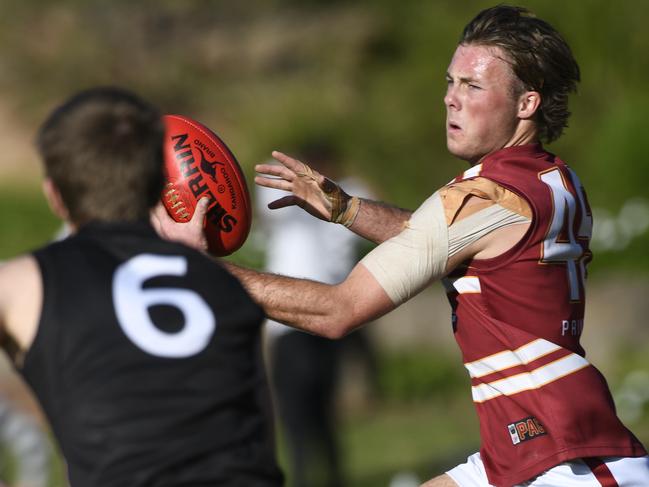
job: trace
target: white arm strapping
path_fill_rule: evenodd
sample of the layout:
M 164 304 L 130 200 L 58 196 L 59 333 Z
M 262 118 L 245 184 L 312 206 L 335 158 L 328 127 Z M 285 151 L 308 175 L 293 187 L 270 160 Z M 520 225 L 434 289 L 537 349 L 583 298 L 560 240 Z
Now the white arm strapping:
M 443 276 L 448 258 L 448 229 L 440 196 L 437 191 L 423 203 L 412 215 L 405 229 L 399 234 L 384 242 L 365 256 L 361 262 L 372 274 L 395 304 L 401 304 L 426 287 L 432 280 Z
M 447 226 L 443 204 L 437 192 L 429 198 L 414 212 L 405 229 L 398 235 L 386 241 L 367 254 L 361 262 L 370 272 L 396 305 L 403 303 L 418 293 L 432 281 L 440 279 L 445 275 L 448 258 L 492 231 L 513 224 L 530 222 L 529 218 L 520 215 L 497 204 L 485 208 L 466 218 Z
M 483 209 L 461 220 L 454 222 L 449 228 L 448 234 L 449 242 L 449 257 L 454 255 L 474 242 L 491 232 L 498 229 L 509 225 L 530 222 L 530 218 L 521 215 L 505 208 L 495 203 L 494 205 Z

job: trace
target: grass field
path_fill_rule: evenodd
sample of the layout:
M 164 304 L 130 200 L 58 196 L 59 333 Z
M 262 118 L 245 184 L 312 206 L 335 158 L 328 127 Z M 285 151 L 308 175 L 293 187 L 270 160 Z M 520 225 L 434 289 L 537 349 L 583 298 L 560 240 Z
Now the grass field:
M 0 188 L 0 206 L 2 210 L 0 220 L 0 261 L 41 245 L 53 237 L 59 228 L 61 224 L 51 213 L 37 183 L 29 183 L 21 181 L 13 183 L 4 181 Z
M 384 405 L 368 415 L 346 418 L 342 426 L 343 443 L 351 485 L 366 486 L 388 485 L 389 480 L 400 472 L 412 472 L 421 480 L 427 479 L 464 460 L 468 454 L 478 450 L 477 424 L 471 404 L 455 397 L 442 397 L 410 404 Z
M 422 481 L 464 461 L 466 456 L 478 450 L 477 425 L 472 406 L 466 397 L 437 398 L 405 404 L 395 404 L 379 403 L 364 411 L 342 416 L 339 429 L 341 437 L 345 468 L 349 486 L 368 487 L 388 486 L 391 480 L 399 473 L 409 472 Z M 50 487 L 65 487 L 64 467 L 58 458 L 53 463 Z M 649 438 L 649 419 L 646 414 L 645 419 L 631 428 L 646 442 Z M 286 454 L 280 437 L 279 459 L 282 466 L 286 466 Z M 6 465 L 1 478 L 11 477 L 11 468 Z
M 391 354 L 379 357 L 383 375 L 390 369 L 388 377 L 402 377 L 399 396 L 386 387 L 393 379 L 382 380 L 382 392 L 367 397 L 352 405 L 340 404 L 338 433 L 340 437 L 343 462 L 349 486 L 360 487 L 389 486 L 392 479 L 398 474 L 407 473 L 422 481 L 464 461 L 467 456 L 479 448 L 477 422 L 466 384 L 459 383 L 441 359 L 439 351 L 429 350 L 424 358 L 424 350 L 414 351 L 412 361 L 405 367 L 402 359 L 396 360 Z M 413 388 L 412 376 L 417 374 L 411 363 L 417 363 L 423 376 L 433 364 L 444 372 L 447 382 L 430 383 L 429 389 Z M 641 406 L 640 414 L 632 421 L 625 419 L 626 423 L 645 444 L 649 442 L 649 401 Z M 613 374 L 610 382 L 612 390 L 617 393 L 624 382 L 624 369 L 638 370 L 640 355 L 627 354 L 619 359 L 620 374 Z M 53 460 L 50 487 L 65 487 L 64 467 L 58 457 Z M 286 472 L 287 458 L 283 438 L 278 434 L 278 454 L 280 464 Z M 0 478 L 12 478 L 12 462 L 0 461 Z M 318 472 L 314 472 L 313 487 L 319 487 Z
M 421 480 L 427 478 L 464 460 L 468 454 L 477 450 L 478 444 L 476 425 L 471 404 L 451 397 L 446 400 L 433 399 L 410 404 L 377 404 L 364 411 L 342 416 L 339 429 L 348 485 L 362 487 L 387 486 L 392 478 L 400 472 L 411 472 Z M 59 457 L 53 459 L 50 487 L 65 487 L 64 467 Z M 5 456 L 5 460 L 0 462 L 0 479 L 12 480 L 13 474 L 13 462 Z M 279 459 L 282 466 L 286 466 L 286 455 L 280 437 L 279 444 Z M 312 487 L 318 487 L 317 480 Z

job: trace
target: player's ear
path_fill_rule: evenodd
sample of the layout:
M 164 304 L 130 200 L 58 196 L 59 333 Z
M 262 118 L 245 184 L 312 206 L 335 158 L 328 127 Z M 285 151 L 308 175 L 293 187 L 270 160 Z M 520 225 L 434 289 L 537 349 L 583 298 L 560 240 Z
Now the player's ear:
M 59 218 L 66 222 L 69 222 L 69 213 L 62 199 L 59 191 L 52 180 L 46 177 L 43 181 L 42 186 L 43 191 L 51 211 Z
M 518 116 L 521 119 L 531 119 L 539 108 L 541 103 L 541 96 L 539 92 L 533 91 L 526 91 L 519 97 Z

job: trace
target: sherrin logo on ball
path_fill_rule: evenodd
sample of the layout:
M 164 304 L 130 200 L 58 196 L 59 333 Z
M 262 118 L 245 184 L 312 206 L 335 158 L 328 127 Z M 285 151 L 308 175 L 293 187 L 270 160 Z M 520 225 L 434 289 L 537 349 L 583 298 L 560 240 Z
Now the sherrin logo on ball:
M 250 198 L 244 174 L 235 157 L 222 140 L 206 126 L 190 118 L 179 115 L 165 115 L 163 118 L 165 126 L 164 155 L 165 184 L 162 196 L 163 203 L 168 212 L 175 221 L 186 222 L 192 218 L 198 200 L 207 196 L 210 200 L 205 220 L 205 233 L 210 253 L 219 256 L 229 255 L 241 247 L 249 234 L 251 223 L 251 207 Z

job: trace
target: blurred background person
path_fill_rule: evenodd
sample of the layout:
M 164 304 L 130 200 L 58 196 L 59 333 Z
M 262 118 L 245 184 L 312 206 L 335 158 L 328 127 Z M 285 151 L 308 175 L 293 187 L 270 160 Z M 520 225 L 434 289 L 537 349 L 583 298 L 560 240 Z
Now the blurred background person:
M 266 326 L 273 391 L 288 454 L 288 480 L 293 487 L 319 486 L 340 487 L 346 485 L 344 471 L 344 456 L 336 430 L 336 407 L 346 352 L 353 353 L 355 359 L 360 358 L 372 377 L 374 360 L 369 340 L 365 332 L 360 330 L 341 341 L 334 341 L 299 331 L 269 319 Z M 335 283 L 342 281 L 362 255 L 364 241 L 341 226 L 330 225 L 314 218 L 295 206 L 275 211 L 268 209 L 267 204 L 286 194 L 280 191 L 255 185 L 256 195 L 256 208 L 263 234 L 266 270 L 274 273 Z M 318 171 L 326 171 L 347 190 L 369 196 L 369 189 L 357 178 L 342 178 L 338 155 L 334 144 L 325 138 L 305 141 L 295 150 Z
M 35 419 L 30 415 L 20 410 L 5 397 L 0 394 L 0 450 L 4 450 L 7 455 L 0 460 L 0 486 L 11 485 L 17 487 L 44 487 L 48 486 L 51 447 L 47 437 Z

